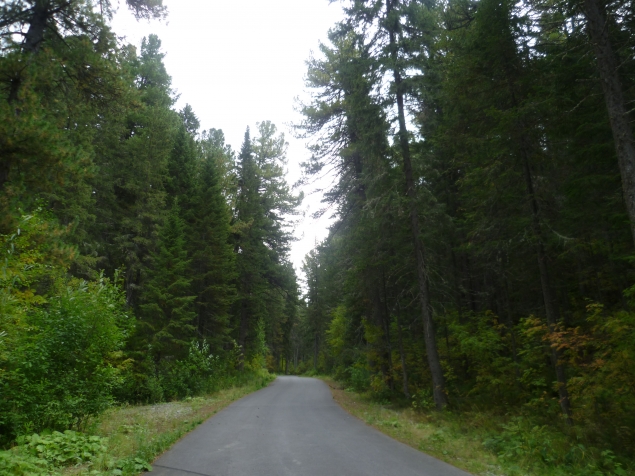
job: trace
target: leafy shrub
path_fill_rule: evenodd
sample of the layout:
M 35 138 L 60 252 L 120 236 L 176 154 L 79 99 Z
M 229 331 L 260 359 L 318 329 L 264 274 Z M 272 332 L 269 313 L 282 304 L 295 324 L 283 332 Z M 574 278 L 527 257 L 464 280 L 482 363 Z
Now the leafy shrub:
M 434 398 L 431 389 L 418 389 L 412 396 L 412 407 L 416 410 L 422 410 L 422 411 L 431 409 L 435 407 Z
M 0 451 L 0 474 L 20 476 L 29 476 L 42 475 L 53 476 L 59 474 L 58 468 L 76 465 L 90 464 L 107 452 L 106 439 L 95 436 L 90 436 L 72 431 L 65 431 L 64 433 L 56 432 L 44 435 L 35 434 L 18 438 L 18 446 L 9 451 Z
M 209 344 L 204 340 L 200 343 L 195 341 L 190 344 L 188 355 L 185 359 L 170 362 L 165 366 L 163 384 L 165 394 L 169 399 L 172 398 L 182 399 L 188 396 L 193 396 L 211 392 L 215 389 L 218 377 L 217 372 L 221 368 L 220 357 L 211 354 Z
M 156 364 L 146 352 L 143 360 L 127 365 L 122 373 L 122 378 L 114 392 L 118 401 L 133 402 L 156 403 L 168 400 L 180 399 L 213 392 L 224 385 L 225 381 L 232 378 L 241 351 L 235 343 L 233 349 L 226 352 L 222 357 L 212 354 L 208 342 L 203 341 L 191 341 L 186 358 L 180 359 L 165 359 Z
M 553 474 L 570 474 L 594 476 L 610 475 L 621 476 L 628 474 L 613 452 L 608 450 L 602 451 L 595 448 L 587 448 L 579 442 L 572 442 L 566 435 L 544 425 L 536 425 L 527 418 L 519 416 L 512 419 L 509 423 L 502 425 L 502 432 L 484 441 L 484 446 L 498 455 L 501 460 L 510 466 L 529 468 L 540 466 L 559 470 Z
M 25 330 L 16 342 L 4 365 L 6 370 L 0 376 L 2 391 L 0 407 L 7 417 L 3 422 L 12 435 L 46 429 L 62 430 L 72 428 L 81 428 L 87 417 L 97 415 L 110 405 L 112 399 L 111 392 L 118 379 L 118 371 L 113 365 L 114 354 L 123 344 L 130 322 L 124 311 L 123 298 L 119 289 L 103 277 L 97 282 L 74 281 L 69 284 L 59 296 L 50 298 L 47 304 L 31 310 L 27 316 Z
M 115 463 L 111 473 L 113 476 L 128 475 L 137 475 L 142 472 L 148 471 L 152 471 L 152 466 L 144 459 L 137 457 L 132 457 L 119 460 Z
M 515 462 L 523 459 L 534 460 L 540 460 L 548 464 L 555 463 L 557 456 L 555 452 L 554 436 L 546 426 L 533 425 L 527 420 L 521 417 L 514 417 L 510 423 L 503 425 L 503 431 L 499 434 L 485 441 L 484 444 L 487 448 L 498 454 L 501 459 L 510 462 Z
M 356 365 L 349 367 L 348 372 L 350 376 L 349 382 L 354 391 L 361 392 L 367 391 L 370 387 L 371 383 L 371 375 L 370 371 L 366 368 L 358 364 Z
M 40 459 L 44 460 L 57 467 L 62 467 L 91 462 L 98 456 L 107 450 L 105 439 L 97 436 L 90 436 L 67 429 L 64 433 L 56 432 L 46 435 L 42 435 L 34 434 L 30 436 L 19 438 L 17 442 L 24 442 L 24 448 L 27 453 Z
M 29 476 L 40 475 L 55 476 L 57 473 L 50 470 L 49 465 L 46 461 L 19 451 L 13 450 L 9 451 L 0 451 L 0 474 L 16 476 Z

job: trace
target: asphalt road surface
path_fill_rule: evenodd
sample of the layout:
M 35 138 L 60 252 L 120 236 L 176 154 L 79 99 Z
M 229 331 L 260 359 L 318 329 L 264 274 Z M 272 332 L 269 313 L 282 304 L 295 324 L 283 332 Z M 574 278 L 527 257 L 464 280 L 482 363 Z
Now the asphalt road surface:
M 175 445 L 153 464 L 153 476 L 385 476 L 469 476 L 467 473 L 407 446 L 386 436 L 347 413 L 334 401 L 327 385 L 318 379 L 285 376 L 279 377 L 268 387 L 240 399 L 198 427 Z

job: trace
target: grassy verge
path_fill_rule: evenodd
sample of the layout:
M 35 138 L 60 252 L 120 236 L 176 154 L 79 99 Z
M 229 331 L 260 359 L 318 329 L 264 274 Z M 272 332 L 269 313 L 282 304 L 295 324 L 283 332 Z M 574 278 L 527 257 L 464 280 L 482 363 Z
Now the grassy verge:
M 146 406 L 126 406 L 111 409 L 101 416 L 89 433 L 108 438 L 108 454 L 96 462 L 94 469 L 106 468 L 114 459 L 129 474 L 134 474 L 144 470 L 144 464 L 152 461 L 187 433 L 225 407 L 246 395 L 267 386 L 276 376 L 263 374 L 243 381 L 236 385 L 207 396 L 189 398 L 183 401 L 165 403 Z M 69 470 L 64 474 L 78 474 Z
M 330 386 L 334 399 L 348 412 L 395 439 L 475 475 L 492 476 L 566 476 L 596 476 L 609 475 L 622 476 L 635 474 L 632 462 L 620 460 L 611 452 L 585 447 L 581 444 L 573 445 L 545 427 L 537 426 L 519 419 L 479 412 L 466 412 L 459 414 L 448 412 L 421 412 L 374 401 L 369 394 L 361 394 L 345 388 L 339 383 L 327 377 L 320 377 Z
M 267 386 L 276 376 L 264 372 L 260 374 L 242 375 L 231 387 L 220 390 L 210 395 L 191 398 L 181 401 L 140 406 L 121 406 L 112 408 L 90 423 L 84 435 L 70 432 L 39 436 L 37 441 L 29 441 L 8 451 L 0 452 L 0 473 L 23 476 L 58 475 L 133 476 L 150 469 L 152 461 L 187 433 L 222 409 L 241 397 Z M 85 463 L 76 463 L 84 457 Z

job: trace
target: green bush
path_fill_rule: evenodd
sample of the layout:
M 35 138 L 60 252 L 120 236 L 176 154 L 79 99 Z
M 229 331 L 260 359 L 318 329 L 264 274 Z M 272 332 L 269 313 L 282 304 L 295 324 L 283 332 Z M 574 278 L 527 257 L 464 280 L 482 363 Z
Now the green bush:
M 46 461 L 22 452 L 13 450 L 11 451 L 0 451 L 0 474 L 4 475 L 21 476 L 37 476 L 41 475 L 54 476 L 59 473 L 50 470 L 49 465 Z
M 500 458 L 509 462 L 515 462 L 523 459 L 534 460 L 540 460 L 547 464 L 555 463 L 558 456 L 556 453 L 559 445 L 554 444 L 554 439 L 558 437 L 552 433 L 546 426 L 535 425 L 521 417 L 514 417 L 511 422 L 503 425 L 503 431 L 499 434 L 485 441 L 484 444 L 487 448 L 497 453 Z
M 220 377 L 221 364 L 220 357 L 211 355 L 209 345 L 206 341 L 200 343 L 195 341 L 190 344 L 188 355 L 185 359 L 164 363 L 163 389 L 167 399 L 179 399 L 211 392 L 216 388 L 217 382 Z
M 87 435 L 68 430 L 63 433 L 57 432 L 42 435 L 36 434 L 18 438 L 18 445 L 9 451 L 0 451 L 0 474 L 23 476 L 45 475 L 50 476 L 59 474 L 57 468 L 80 465 L 90 465 L 98 458 L 103 457 L 107 450 L 106 439 L 100 437 Z
M 359 365 L 355 365 L 348 368 L 348 372 L 350 376 L 349 381 L 350 384 L 353 389 L 358 392 L 363 392 L 369 389 L 371 384 L 371 376 L 370 371 L 366 368 Z
M 236 363 L 240 354 L 237 346 L 232 350 L 225 352 L 222 357 L 211 353 L 209 344 L 205 340 L 191 342 L 187 356 L 181 359 L 163 359 L 157 364 L 150 358 L 150 353 L 137 354 L 143 359 L 126 366 L 122 374 L 122 378 L 114 392 L 117 400 L 121 402 L 138 403 L 156 403 L 164 401 L 175 400 L 210 393 L 226 386 L 227 381 L 232 379 L 236 371 Z
M 46 429 L 61 430 L 72 428 L 80 429 L 88 416 L 97 415 L 112 403 L 112 389 L 120 377 L 114 363 L 117 359 L 117 352 L 124 343 L 130 323 L 124 311 L 124 302 L 120 290 L 103 277 L 97 282 L 78 281 L 68 285 L 62 295 L 50 299 L 46 305 L 32 309 L 27 315 L 25 329 L 4 363 L 5 369 L 0 375 L 0 412 L 5 416 L 0 423 L 4 435 L 18 435 Z
M 90 436 L 70 430 L 63 432 L 55 432 L 45 435 L 34 434 L 30 436 L 22 437 L 18 439 L 18 443 L 24 443 L 24 448 L 26 453 L 39 459 L 44 460 L 57 467 L 62 467 L 91 462 L 100 455 L 106 452 L 107 448 L 105 439 L 97 436 Z

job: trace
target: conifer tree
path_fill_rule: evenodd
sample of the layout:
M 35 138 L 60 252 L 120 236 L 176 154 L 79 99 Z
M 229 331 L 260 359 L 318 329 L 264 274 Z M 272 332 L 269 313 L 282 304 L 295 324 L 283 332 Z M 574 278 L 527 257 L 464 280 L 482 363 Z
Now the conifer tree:
M 192 294 L 191 284 L 190 263 L 187 254 L 183 220 L 180 217 L 180 208 L 175 201 L 159 234 L 158 250 L 152 254 L 152 263 L 142 296 L 140 330 L 156 362 L 168 356 L 178 357 L 184 355 L 192 338 L 195 337 L 195 324 L 196 314 L 194 307 L 196 296 Z
M 188 238 L 188 246 L 191 251 L 192 289 L 196 296 L 197 327 L 198 333 L 209 341 L 213 351 L 220 352 L 227 340 L 230 329 L 230 308 L 235 298 L 236 263 L 230 240 L 230 225 L 231 217 L 228 206 L 223 196 L 219 177 L 218 166 L 210 155 L 202 157 L 199 166 L 196 193 L 191 204 L 194 213 L 190 232 Z
M 131 53 L 127 64 L 134 76 L 136 91 L 133 97 L 139 107 L 127 109 L 124 119 L 118 126 L 99 138 L 95 160 L 100 172 L 94 183 L 96 224 L 95 231 L 100 247 L 98 251 L 105 259 L 105 267 L 111 272 L 120 267 L 125 267 L 125 282 L 127 302 L 131 307 L 136 308 L 143 283 L 142 274 L 157 238 L 158 229 L 162 223 L 166 206 L 166 193 L 164 184 L 168 171 L 167 167 L 173 147 L 173 139 L 178 118 L 175 112 L 169 109 L 173 102 L 170 88 L 171 80 L 162 61 L 161 42 L 155 34 L 143 40 L 140 56 Z
M 263 243 L 263 231 L 264 213 L 260 201 L 260 176 L 253 152 L 249 128 L 247 128 L 244 139 L 238 159 L 238 192 L 234 227 L 236 231 L 235 238 L 235 248 L 238 279 L 237 285 L 238 297 L 235 307 L 235 313 L 237 317 L 237 341 L 242 351 L 241 369 L 244 365 L 246 356 L 249 356 L 249 341 L 257 323 L 264 315 L 265 310 L 262 298 L 265 283 L 262 274 L 267 265 L 268 255 Z
M 237 338 L 245 356 L 250 357 L 250 344 L 256 336 L 258 323 L 264 324 L 265 334 L 277 337 L 267 343 L 275 347 L 277 338 L 282 328 L 287 300 L 295 301 L 297 294 L 294 275 L 288 263 L 288 245 L 290 238 L 289 216 L 293 214 L 302 197 L 293 195 L 284 177 L 286 143 L 283 135 L 278 135 L 275 126 L 268 121 L 259 124 L 259 136 L 252 141 L 248 128 L 238 159 L 238 188 L 234 218 L 235 244 L 238 278 L 237 286 L 238 298 L 234 307 L 237 318 Z

